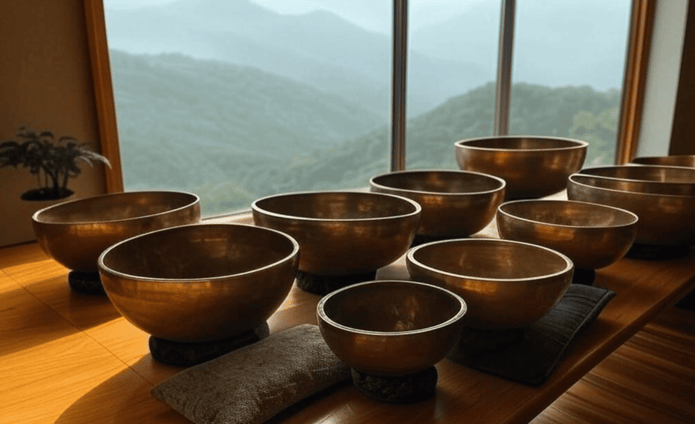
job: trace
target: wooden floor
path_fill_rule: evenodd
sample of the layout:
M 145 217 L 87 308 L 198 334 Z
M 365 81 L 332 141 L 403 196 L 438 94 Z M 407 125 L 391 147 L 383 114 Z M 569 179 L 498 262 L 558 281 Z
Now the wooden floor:
M 687 424 L 695 423 L 695 312 L 677 308 L 671 308 L 666 310 L 612 354 L 533 420 L 531 424 L 566 424 L 629 423 Z

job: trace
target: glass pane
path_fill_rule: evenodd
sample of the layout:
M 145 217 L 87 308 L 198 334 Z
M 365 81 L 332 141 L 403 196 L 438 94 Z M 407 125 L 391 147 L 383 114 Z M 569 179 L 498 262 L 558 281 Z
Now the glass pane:
M 406 167 L 411 168 L 442 168 L 457 169 L 453 144 L 460 139 L 492 135 L 494 128 L 494 106 L 500 14 L 501 6 L 500 0 L 411 0 L 409 18 L 408 87 L 407 111 L 408 117 Z
M 585 167 L 613 164 L 629 24 L 631 0 L 585 0 L 579 1 L 523 0 L 517 2 L 513 65 L 510 122 L 510 134 L 559 136 L 585 140 L 589 145 Z
M 366 187 L 370 176 L 388 171 L 390 104 L 392 3 L 388 0 L 351 1 L 225 0 L 105 0 L 106 18 L 125 184 L 127 190 L 152 189 L 190 190 L 201 196 L 203 215 L 212 215 L 250 207 L 252 200 L 274 193 L 318 189 Z

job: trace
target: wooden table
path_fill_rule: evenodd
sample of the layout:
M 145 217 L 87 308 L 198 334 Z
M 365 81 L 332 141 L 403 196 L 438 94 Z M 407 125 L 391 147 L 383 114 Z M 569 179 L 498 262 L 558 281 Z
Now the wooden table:
M 0 249 L 0 423 L 182 423 L 188 420 L 150 396 L 152 386 L 182 370 L 152 361 L 148 348 L 148 336 L 120 317 L 107 298 L 82 295 L 70 290 L 66 282 L 67 270 L 43 254 L 34 243 Z M 603 359 L 635 333 L 661 310 L 677 301 L 695 286 L 695 251 L 691 250 L 687 256 L 676 260 L 648 261 L 625 259 L 598 272 L 595 285 L 613 290 L 617 295 L 588 329 L 580 335 L 550 379 L 538 389 L 518 384 L 444 360 L 437 366 L 440 378 L 435 398 L 413 405 L 389 405 L 372 401 L 362 396 L 347 384 L 303 402 L 282 414 L 274 421 L 286 423 L 523 423 L 529 421 Z M 277 332 L 304 322 L 315 323 L 315 306 L 319 297 L 303 292 L 295 286 L 282 306 L 269 320 L 271 331 Z M 407 278 L 401 261 L 379 271 L 379 278 Z

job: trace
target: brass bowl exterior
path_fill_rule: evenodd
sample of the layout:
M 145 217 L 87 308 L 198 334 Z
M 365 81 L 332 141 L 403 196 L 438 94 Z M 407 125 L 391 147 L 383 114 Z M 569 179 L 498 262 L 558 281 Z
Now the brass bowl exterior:
M 639 218 L 635 243 L 651 245 L 674 246 L 690 245 L 695 244 L 695 196 L 669 194 L 667 185 L 663 187 L 663 193 L 658 193 L 627 191 L 623 188 L 624 181 L 618 179 L 592 176 L 577 173 L 569 177 L 567 193 L 569 199 L 607 205 L 627 210 L 636 214 Z
M 242 224 L 197 224 L 159 230 L 127 239 L 108 248 L 99 258 L 99 270 L 102 282 L 109 298 L 118 311 L 131 323 L 145 332 L 162 339 L 181 342 L 198 342 L 224 339 L 245 333 L 264 323 L 283 302 L 292 286 L 299 259 L 299 244 L 289 236 L 272 230 Z
M 300 270 L 312 274 L 326 276 L 350 275 L 374 271 L 395 261 L 407 251 L 416 233 L 421 213 L 421 206 L 409 199 L 388 194 L 352 191 L 319 191 L 274 195 L 257 200 L 252 204 L 253 218 L 256 225 L 281 231 L 294 237 L 301 246 Z
M 495 239 L 472 238 L 441 241 L 424 244 L 410 250 L 406 256 L 406 264 L 412 280 L 433 284 L 449 290 L 462 297 L 468 306 L 468 311 L 464 319 L 464 326 L 488 330 L 504 330 L 525 327 L 539 319 L 555 306 L 569 287 L 574 273 L 574 265 L 568 257 L 550 249 L 529 243 Z
M 37 211 L 32 217 L 32 226 L 40 246 L 45 253 L 62 265 L 71 270 L 85 272 L 98 272 L 98 256 L 108 247 L 115 243 L 140 234 L 168 227 L 196 223 L 200 221 L 200 201 L 198 195 L 182 192 L 144 191 L 102 195 L 65 202 Z
M 630 162 L 634 164 L 647 165 L 676 166 L 683 167 L 695 168 L 695 155 L 672 155 L 670 156 L 654 156 L 636 157 Z
M 407 375 L 429 368 L 442 360 L 455 344 L 462 329 L 461 319 L 467 311 L 466 303 L 458 296 L 451 292 L 431 285 L 408 281 L 383 280 L 355 284 L 328 294 L 317 304 L 317 321 L 324 340 L 338 358 L 347 365 L 371 375 Z
M 605 178 L 615 180 L 611 186 L 619 190 L 646 193 L 695 196 L 695 169 L 679 167 L 652 165 L 616 165 L 611 166 L 588 168 L 582 169 L 579 174 L 600 178 Z
M 504 203 L 498 207 L 496 219 L 497 227 L 501 238 L 526 242 L 544 246 L 564 254 L 569 257 L 577 268 L 588 269 L 597 269 L 605 267 L 624 257 L 636 239 L 638 216 L 629 211 L 599 204 L 575 201 L 553 200 L 519 200 Z
M 422 212 L 417 234 L 436 237 L 465 237 L 481 230 L 491 222 L 499 205 L 504 200 L 505 181 L 498 177 L 474 172 L 450 170 L 416 170 L 389 173 L 370 178 L 370 189 L 375 192 L 394 194 L 410 198 L 420 204 Z
M 586 157 L 588 143 L 584 141 L 553 137 L 511 136 L 502 136 L 462 140 L 455 143 L 455 154 L 457 163 L 460 169 L 498 176 L 506 181 L 506 199 L 539 198 L 565 190 L 569 175 L 580 170 Z

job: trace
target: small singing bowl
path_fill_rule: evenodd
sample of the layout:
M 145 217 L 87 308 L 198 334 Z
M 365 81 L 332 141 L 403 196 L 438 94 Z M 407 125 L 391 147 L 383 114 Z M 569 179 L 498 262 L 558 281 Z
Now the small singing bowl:
M 465 237 L 480 231 L 491 222 L 499 205 L 504 200 L 505 181 L 501 178 L 474 172 L 450 170 L 416 170 L 389 173 L 373 177 L 370 181 L 370 189 L 375 192 L 394 194 L 410 198 L 422 206 L 422 213 L 417 235 L 435 238 L 452 238 Z
M 272 195 L 252 202 L 252 214 L 256 225 L 281 231 L 295 238 L 301 246 L 299 270 L 310 274 L 324 276 L 335 276 L 361 274 L 374 271 L 395 261 L 405 253 L 413 240 L 420 220 L 421 206 L 408 198 L 388 194 L 353 191 L 315 191 Z
M 104 250 L 115 243 L 140 234 L 168 227 L 195 223 L 200 220 L 200 200 L 197 195 L 184 192 L 152 191 L 143 191 L 101 195 L 65 202 L 39 210 L 32 217 L 33 229 L 42 250 L 53 259 L 70 270 L 88 273 L 98 271 L 97 259 Z
M 695 155 L 673 155 L 669 156 L 652 156 L 636 157 L 630 163 L 642 165 L 650 165 L 673 166 L 695 168 Z
M 568 180 L 567 195 L 570 200 L 574 200 L 601 204 L 627 210 L 636 214 L 639 218 L 635 244 L 658 246 L 686 246 L 695 244 L 695 195 L 682 195 L 681 186 L 667 183 L 650 183 L 650 190 L 640 191 L 630 191 L 625 188 L 626 180 L 615 178 L 607 178 L 577 173 L 570 176 Z M 632 181 L 627 183 L 638 186 L 639 182 Z
M 644 193 L 681 195 L 690 196 L 695 196 L 695 169 L 691 168 L 654 165 L 616 165 L 610 166 L 587 168 L 580 170 L 578 174 L 599 178 L 604 178 L 614 180 L 612 186 L 624 191 Z
M 455 143 L 455 154 L 457 163 L 460 169 L 494 175 L 506 181 L 506 199 L 538 198 L 557 193 L 565 189 L 569 175 L 580 170 L 586 157 L 588 143 L 583 141 L 557 137 L 501 136 L 462 140 Z
M 504 203 L 499 206 L 496 217 L 497 228 L 501 238 L 526 242 L 544 246 L 564 254 L 570 258 L 577 269 L 593 270 L 605 267 L 617 261 L 625 256 L 634 242 L 637 232 L 638 217 L 633 213 L 623 209 L 586 202 L 558 200 L 518 200 Z
M 406 256 L 406 264 L 411 279 L 435 285 L 450 290 L 463 298 L 469 307 L 463 325 L 470 328 L 496 331 L 523 328 L 538 320 L 557 304 L 572 282 L 574 270 L 573 262 L 565 255 L 545 247 L 523 242 L 496 239 L 473 238 L 431 242 L 411 249 Z
M 120 242 L 106 249 L 99 258 L 99 272 L 108 297 L 124 318 L 140 329 L 155 337 L 169 341 L 197 343 L 226 339 L 251 331 L 264 323 L 286 298 L 293 283 L 299 257 L 299 245 L 293 238 L 274 230 L 239 224 L 195 224 L 164 229 L 140 235 Z
M 411 281 L 382 280 L 359 283 L 335 291 L 323 297 L 317 305 L 317 317 L 320 330 L 324 339 L 337 358 L 350 367 L 370 375 L 383 376 L 399 376 L 413 374 L 431 367 L 443 359 L 453 347 L 461 331 L 461 320 L 468 309 L 464 300 L 452 292 L 435 286 Z

